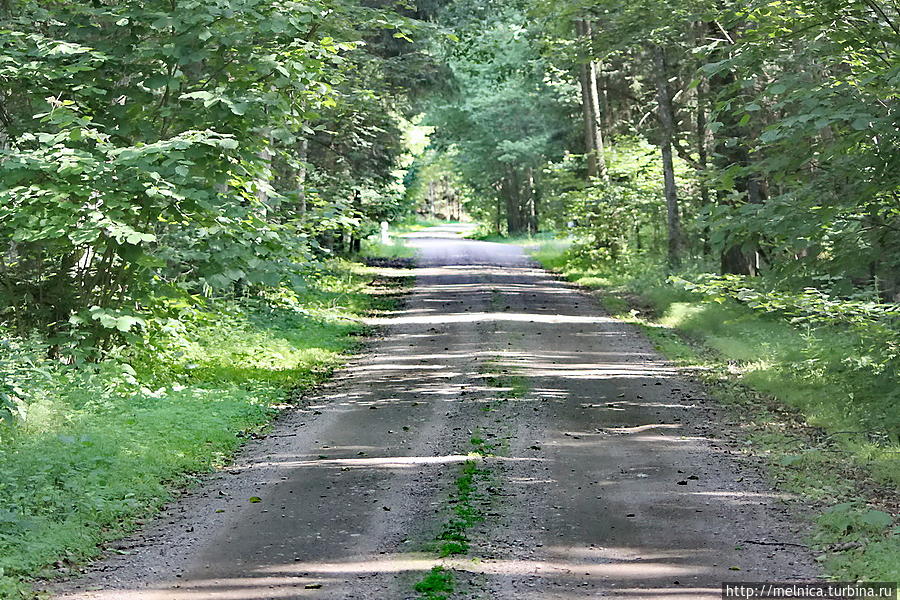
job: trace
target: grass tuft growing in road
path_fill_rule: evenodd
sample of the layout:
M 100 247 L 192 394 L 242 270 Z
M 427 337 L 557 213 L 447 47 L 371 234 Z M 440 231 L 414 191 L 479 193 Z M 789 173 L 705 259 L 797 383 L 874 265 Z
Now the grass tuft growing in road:
M 435 551 L 441 559 L 468 554 L 470 547 L 469 530 L 484 520 L 484 512 L 480 505 L 484 499 L 485 493 L 483 489 L 490 475 L 488 469 L 481 467 L 476 459 L 464 461 L 454 482 L 454 488 L 446 503 L 451 507 L 449 515 L 440 528 L 435 538 Z M 420 593 L 420 600 L 436 600 L 448 598 L 453 589 L 454 574 L 451 568 L 436 566 L 413 586 Z M 470 455 L 480 457 L 492 455 L 496 445 L 488 442 L 482 437 L 476 435 L 469 438 L 472 449 Z
M 435 566 L 423 579 L 416 583 L 414 587 L 415 591 L 419 593 L 422 600 L 449 600 L 454 590 L 454 579 L 453 572 L 440 566 Z
M 481 509 L 475 504 L 478 480 L 486 474 L 485 470 L 479 468 L 476 461 L 471 460 L 464 462 L 460 473 L 455 482 L 455 491 L 449 501 L 452 508 L 452 516 L 445 522 L 436 538 L 438 545 L 438 553 L 441 558 L 464 554 L 469 551 L 469 539 L 466 531 L 484 519 Z
M 481 367 L 481 371 L 484 375 L 484 380 L 487 385 L 498 390 L 502 398 L 521 398 L 528 394 L 529 388 L 527 379 L 516 371 L 515 367 L 502 365 L 499 358 L 494 358 L 484 362 Z

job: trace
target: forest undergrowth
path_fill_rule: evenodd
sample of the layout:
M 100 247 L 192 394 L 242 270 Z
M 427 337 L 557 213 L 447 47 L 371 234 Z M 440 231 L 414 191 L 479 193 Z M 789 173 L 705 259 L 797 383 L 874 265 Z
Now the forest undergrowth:
M 333 260 L 309 278 L 308 287 L 297 292 L 284 289 L 248 299 L 209 300 L 201 305 L 180 307 L 178 317 L 156 322 L 144 339 L 112 352 L 101 362 L 65 365 L 47 358 L 43 341 L 4 335 L 0 375 L 21 394 L 23 412 L 16 427 L 0 430 L 0 495 L 8 504 L 0 509 L 0 598 L 31 598 L 31 583 L 36 579 L 76 573 L 80 565 L 104 552 L 104 545 L 134 529 L 206 473 L 225 466 L 243 442 L 264 434 L 270 422 L 282 411 L 302 401 L 303 395 L 324 379 L 358 347 L 366 330 L 360 317 L 392 306 L 397 281 L 381 277 L 376 269 L 345 260 Z

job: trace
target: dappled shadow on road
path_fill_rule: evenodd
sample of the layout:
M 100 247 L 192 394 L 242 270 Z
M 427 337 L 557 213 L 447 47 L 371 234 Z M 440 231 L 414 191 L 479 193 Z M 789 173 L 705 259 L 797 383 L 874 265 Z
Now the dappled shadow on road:
M 334 562 L 292 560 L 281 563 L 247 566 L 231 577 L 193 578 L 174 589 L 119 590 L 115 592 L 98 592 L 94 597 L 98 600 L 161 600 L 175 597 L 185 600 L 213 598 L 225 600 L 257 600 L 314 597 L 354 598 L 351 596 L 329 596 L 347 580 L 365 581 L 369 577 L 388 574 L 402 577 L 413 581 L 437 565 L 460 572 L 520 581 L 525 589 L 539 581 L 558 590 L 548 598 L 583 598 L 583 584 L 604 584 L 611 597 L 666 598 L 691 597 L 718 597 L 718 589 L 681 586 L 670 582 L 704 573 L 707 569 L 696 565 L 697 553 L 704 554 L 703 549 L 690 549 L 682 553 L 618 547 L 615 554 L 632 556 L 624 559 L 613 557 L 602 549 L 587 546 L 574 553 L 571 548 L 547 548 L 547 558 L 518 560 L 488 560 L 438 559 L 423 553 L 384 554 Z M 653 587 L 630 588 L 627 582 L 638 578 Z M 530 596 L 526 593 L 518 597 L 544 597 L 537 594 Z M 572 560 L 573 554 L 579 554 L 578 560 Z
M 284 441 L 234 466 L 252 489 L 234 503 L 228 496 L 209 506 L 227 515 L 184 566 L 144 586 L 120 585 L 79 598 L 160 600 L 316 598 L 366 600 L 396 600 L 412 596 L 412 584 L 437 563 L 487 583 L 492 598 L 564 600 L 596 596 L 651 599 L 718 598 L 717 582 L 728 578 L 730 567 L 743 561 L 731 523 L 744 514 L 755 519 L 777 496 L 738 485 L 717 461 L 733 453 L 707 425 L 709 408 L 628 325 L 602 315 L 587 297 L 535 267 L 515 248 L 475 242 L 456 244 L 420 236 L 414 242 L 429 256 L 425 266 L 411 270 L 418 282 L 404 307 L 368 320 L 386 331 L 374 353 L 341 369 L 333 383 L 302 404 L 295 431 L 280 434 Z M 443 560 L 415 551 L 427 549 L 460 463 L 478 460 L 490 470 L 503 506 L 478 530 L 485 542 L 472 550 L 481 560 Z M 497 434 L 509 449 L 500 457 L 472 456 L 471 436 L 495 426 L 507 414 L 515 429 Z

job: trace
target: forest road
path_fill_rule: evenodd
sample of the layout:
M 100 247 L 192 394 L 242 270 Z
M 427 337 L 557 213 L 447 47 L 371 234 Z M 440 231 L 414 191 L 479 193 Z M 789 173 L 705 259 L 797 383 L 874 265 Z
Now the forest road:
M 253 600 L 295 598 L 398 600 L 420 597 L 413 587 L 437 564 L 453 570 L 455 598 L 571 600 L 585 598 L 692 600 L 719 598 L 721 581 L 812 580 L 818 573 L 806 549 L 784 544 L 799 543 L 800 526 L 788 513 L 784 498 L 769 487 L 754 462 L 743 457 L 729 432 L 735 427 L 691 378 L 664 361 L 636 328 L 605 316 L 596 299 L 536 267 L 519 247 L 454 238 L 451 230 L 437 228 L 410 240 L 420 253 L 414 287 L 398 312 L 382 319 L 382 334 L 305 407 L 285 414 L 269 437 L 248 444 L 232 468 L 215 476 L 169 508 L 143 532 L 120 543 L 120 554 L 98 562 L 83 578 L 54 589 L 57 598 L 68 600 Z M 439 560 L 435 540 L 453 515 L 451 498 L 472 451 L 493 448 L 479 463 L 470 504 L 484 518 L 466 531 L 470 546 L 467 553 Z

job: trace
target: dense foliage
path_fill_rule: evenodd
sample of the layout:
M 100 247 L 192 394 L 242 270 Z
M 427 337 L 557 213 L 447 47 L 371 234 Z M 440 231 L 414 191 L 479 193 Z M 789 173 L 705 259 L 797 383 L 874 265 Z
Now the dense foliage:
M 337 362 L 354 327 L 322 316 L 359 290 L 322 274 L 333 257 L 358 252 L 379 223 L 411 213 L 455 219 L 468 215 L 499 235 L 565 232 L 574 241 L 562 264 L 589 279 L 616 278 L 630 294 L 658 295 L 658 313 L 697 338 L 728 330 L 729 360 L 758 363 L 757 389 L 781 394 L 787 380 L 803 399 L 793 402 L 812 424 L 846 424 L 883 482 L 896 477 L 885 458 L 900 441 L 900 326 L 897 315 L 900 298 L 900 8 L 893 0 L 426 0 L 414 5 L 376 0 L 91 0 L 4 0 L 0 2 L 0 443 L 0 491 L 19 504 L 0 513 L 0 550 L 22 557 L 0 564 L 0 592 L 68 552 L 74 560 L 96 550 L 101 527 L 149 509 L 185 471 L 208 468 L 237 445 L 233 433 L 268 419 L 267 407 Z M 149 461 L 159 463 L 135 498 L 123 490 Z M 202 415 L 180 439 L 172 432 L 187 410 Z M 82 512 L 63 524 L 69 506 Z M 832 522 L 853 521 L 839 510 Z
M 342 0 L 277 3 L 266 0 L 57 3 L 23 0 L 10 3 L 0 13 L 0 91 L 2 95 L 0 177 L 0 316 L 22 332 L 37 328 L 51 334 L 57 354 L 68 355 L 109 343 L 116 332 L 137 332 L 159 306 L 201 295 L 242 294 L 278 285 L 302 286 L 303 273 L 322 256 L 354 248 L 373 223 L 392 216 L 403 205 L 393 169 L 404 149 L 399 125 L 414 96 L 402 75 L 415 67 L 417 90 L 427 87 L 428 59 L 407 36 L 422 25 L 413 14 Z
M 663 254 L 673 267 L 683 260 L 700 260 L 716 271 L 748 275 L 771 274 L 791 280 L 791 285 L 821 285 L 815 277 L 829 275 L 835 294 L 865 287 L 886 301 L 900 294 L 898 180 L 897 85 L 900 75 L 900 14 L 896 5 L 880 0 L 750 2 L 583 0 L 564 4 L 535 0 L 457 0 L 441 13 L 442 23 L 456 31 L 461 40 L 444 50 L 458 89 L 432 105 L 429 120 L 439 126 L 434 141 L 454 160 L 466 183 L 480 193 L 469 204 L 472 213 L 492 220 L 510 233 L 557 228 L 571 221 L 584 234 L 584 252 L 615 258 L 627 252 Z

